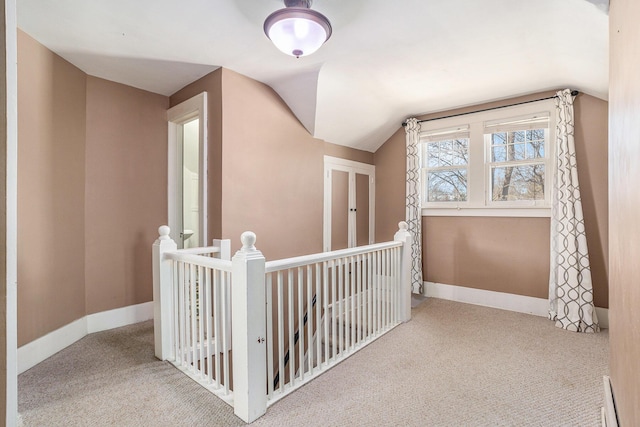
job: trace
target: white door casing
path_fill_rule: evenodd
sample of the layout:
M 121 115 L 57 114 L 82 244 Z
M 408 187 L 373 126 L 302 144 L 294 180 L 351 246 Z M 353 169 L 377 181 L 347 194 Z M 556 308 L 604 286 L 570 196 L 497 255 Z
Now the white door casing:
M 183 241 L 181 234 L 183 230 L 182 181 L 183 166 L 182 147 L 182 125 L 199 118 L 199 165 L 198 176 L 199 219 L 198 223 L 199 229 L 197 246 L 206 246 L 207 236 L 207 126 L 208 121 L 207 110 L 207 92 L 203 92 L 167 110 L 168 130 L 168 221 L 171 231 L 170 236 L 181 248 Z
M 374 243 L 375 239 L 375 166 L 368 164 L 324 155 L 324 199 L 323 234 L 323 251 L 332 251 L 332 197 L 334 189 L 332 187 L 332 175 L 333 171 L 340 171 L 348 173 L 349 177 L 348 202 L 349 207 L 348 218 L 348 247 L 352 247 L 357 246 L 358 238 L 356 231 L 357 227 L 356 220 L 357 219 L 356 204 L 357 197 L 356 190 L 356 174 L 368 176 L 368 192 L 369 209 L 368 216 L 368 244 Z

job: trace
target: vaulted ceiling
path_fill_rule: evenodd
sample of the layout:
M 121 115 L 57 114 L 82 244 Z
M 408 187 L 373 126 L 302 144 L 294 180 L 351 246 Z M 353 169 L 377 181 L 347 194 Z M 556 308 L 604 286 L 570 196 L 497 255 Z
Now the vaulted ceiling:
M 316 0 L 311 7 L 327 16 L 333 24 L 333 37 L 315 54 L 297 59 L 280 53 L 262 33 L 265 16 L 285 6 L 281 0 L 17 0 L 19 28 L 88 74 L 158 93 L 168 95 L 218 67 L 225 67 L 265 83 L 277 91 L 305 127 L 317 138 L 373 152 L 410 116 L 567 86 L 606 100 L 608 91 L 608 0 Z

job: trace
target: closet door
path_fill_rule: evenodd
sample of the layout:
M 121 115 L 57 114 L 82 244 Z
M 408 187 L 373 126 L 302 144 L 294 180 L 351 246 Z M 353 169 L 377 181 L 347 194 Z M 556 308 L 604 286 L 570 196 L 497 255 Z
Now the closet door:
M 323 250 L 329 251 L 370 244 L 374 242 L 374 206 L 375 184 L 375 167 L 372 165 L 325 156 L 325 190 L 324 213 L 324 239 Z
M 330 250 L 336 250 L 350 247 L 349 224 L 349 204 L 349 172 L 340 170 L 332 169 L 331 174 L 331 246 Z
M 355 246 L 361 246 L 373 243 L 373 236 L 370 236 L 370 225 L 369 221 L 370 211 L 369 207 L 370 201 L 369 193 L 371 177 L 369 175 L 360 173 L 354 173 L 355 181 L 355 210 L 354 214 L 355 218 L 355 236 L 353 236 L 353 241 L 355 242 Z

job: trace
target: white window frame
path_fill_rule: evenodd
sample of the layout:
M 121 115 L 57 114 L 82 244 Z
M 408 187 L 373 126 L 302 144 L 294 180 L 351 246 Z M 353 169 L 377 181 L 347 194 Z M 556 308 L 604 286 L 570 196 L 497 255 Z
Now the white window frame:
M 442 201 L 430 202 L 427 200 L 423 200 L 422 207 L 430 207 L 432 206 L 441 208 L 444 207 L 455 208 L 460 205 L 466 205 L 468 201 L 468 194 L 469 170 L 471 162 L 470 144 L 472 144 L 469 137 L 467 152 L 468 162 L 466 165 L 459 165 L 447 167 L 440 166 L 436 167 L 421 167 L 421 179 L 423 184 L 421 190 L 421 197 L 426 196 L 426 189 L 425 187 L 428 183 L 428 174 L 432 171 L 436 172 L 438 171 L 459 169 L 466 171 L 467 185 L 467 201 Z M 450 139 L 454 139 L 461 134 L 465 134 L 469 133 L 469 125 L 461 125 L 451 128 L 431 130 L 428 132 L 421 132 L 421 139 L 428 135 L 433 137 L 438 134 L 443 134 L 442 139 L 438 139 L 437 141 L 446 141 Z M 426 141 L 421 143 L 421 147 L 420 151 L 421 155 L 425 152 L 423 145 L 429 144 L 429 142 L 436 142 L 436 141 Z M 421 159 L 421 166 L 427 159 Z
M 422 210 L 422 216 L 495 216 L 518 217 L 551 217 L 550 196 L 555 155 L 555 104 L 553 99 L 549 99 L 520 105 L 430 121 L 421 123 L 421 135 L 427 134 L 437 130 L 464 126 L 468 125 L 470 134 L 469 147 L 469 164 L 467 174 L 467 202 L 427 202 L 423 199 Z M 549 123 L 545 151 L 545 188 L 547 189 L 544 202 L 522 201 L 509 202 L 491 201 L 490 175 L 491 167 L 490 147 L 485 136 L 485 122 L 489 122 L 525 116 L 531 116 L 540 113 L 549 114 Z M 424 186 L 426 185 L 425 169 L 422 169 L 422 195 L 426 194 Z

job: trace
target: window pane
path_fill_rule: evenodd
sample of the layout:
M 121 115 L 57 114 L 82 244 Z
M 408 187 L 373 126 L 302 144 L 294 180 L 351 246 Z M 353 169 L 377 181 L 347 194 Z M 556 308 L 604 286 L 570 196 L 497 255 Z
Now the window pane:
M 516 142 L 525 142 L 525 131 L 514 131 L 516 132 L 512 132 L 513 136 L 513 141 Z
M 496 167 L 492 168 L 492 201 L 499 201 L 536 200 L 544 200 L 544 177 L 545 175 L 544 164 L 540 163 L 541 164 Z
M 527 130 L 526 135 L 527 141 L 535 141 L 544 140 L 544 129 L 536 129 L 534 130 Z
M 544 157 L 544 141 L 533 141 L 526 144 L 527 149 L 526 158 L 529 159 L 535 159 Z
M 427 201 L 431 202 L 448 201 L 467 201 L 467 173 L 466 169 L 454 169 L 450 170 L 433 171 L 428 173 Z
M 518 160 L 524 160 L 526 159 L 525 150 L 525 144 L 514 144 L 513 147 L 513 151 L 514 155 L 512 159 L 517 161 Z
M 439 147 L 438 143 L 430 143 L 428 144 L 427 145 L 427 167 L 437 167 L 439 164 Z
M 492 144 L 495 145 L 506 144 L 507 140 L 506 137 L 506 133 L 502 132 L 503 133 L 493 133 L 492 136 Z
M 467 156 L 468 150 L 468 139 L 458 139 L 453 142 L 453 165 L 464 165 L 468 164 L 468 160 Z
M 496 146 L 492 147 L 492 161 L 495 162 L 503 162 L 507 160 L 507 150 L 505 146 Z

